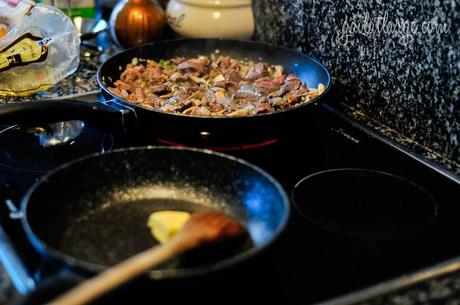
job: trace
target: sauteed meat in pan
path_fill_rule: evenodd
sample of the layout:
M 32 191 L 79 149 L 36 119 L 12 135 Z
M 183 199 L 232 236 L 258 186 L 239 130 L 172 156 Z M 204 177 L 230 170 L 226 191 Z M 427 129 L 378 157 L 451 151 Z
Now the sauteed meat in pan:
M 244 60 L 243 61 L 230 57 L 213 53 L 209 56 L 201 56 L 190 58 L 178 57 L 167 60 L 157 61 L 134 58 L 122 73 L 119 78 L 109 90 L 117 96 L 150 109 L 195 116 L 245 116 L 276 111 L 287 108 L 296 104 L 309 101 L 323 92 L 326 86 L 319 84 L 317 88 L 309 88 L 297 77 L 291 74 L 284 74 L 282 66 Z

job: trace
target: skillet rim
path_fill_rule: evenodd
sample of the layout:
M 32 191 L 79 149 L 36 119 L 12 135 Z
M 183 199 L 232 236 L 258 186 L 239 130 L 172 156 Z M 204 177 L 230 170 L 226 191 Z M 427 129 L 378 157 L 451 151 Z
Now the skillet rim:
M 271 115 L 283 114 L 309 105 L 318 104 L 320 100 L 324 98 L 330 90 L 332 86 L 332 77 L 330 71 L 315 57 L 285 47 L 256 41 L 228 39 L 184 38 L 180 38 L 148 43 L 127 49 L 112 56 L 99 66 L 97 73 L 97 81 L 101 89 L 112 97 L 113 99 L 118 100 L 129 106 L 132 106 L 149 112 L 167 116 L 173 118 L 182 118 L 206 120 L 210 119 L 215 120 L 233 120 L 242 119 L 246 120 L 256 118 L 262 118 Z M 160 110 L 148 108 L 135 103 L 131 102 L 112 93 L 105 84 L 104 76 L 102 74 L 103 67 L 109 65 L 111 61 L 115 60 L 119 57 L 125 56 L 127 53 L 135 51 L 142 48 L 149 48 L 162 47 L 162 45 L 167 48 L 170 43 L 186 43 L 188 42 L 197 42 L 232 43 L 246 44 L 248 48 L 268 48 L 276 49 L 286 53 L 290 53 L 312 61 L 327 75 L 327 84 L 322 84 L 326 87 L 323 93 L 309 101 L 296 104 L 285 109 L 279 110 L 273 112 L 244 116 L 209 116 L 189 115 L 178 113 L 172 113 Z
M 259 247 L 253 247 L 229 258 L 217 261 L 216 263 L 197 267 L 177 269 L 150 270 L 143 273 L 155 280 L 187 278 L 204 275 L 220 270 L 228 269 L 230 267 L 248 260 L 263 251 L 274 243 L 285 230 L 289 220 L 291 212 L 290 199 L 286 192 L 279 182 L 267 172 L 259 167 L 242 159 L 229 155 L 207 149 L 184 147 L 154 146 L 150 146 L 121 148 L 106 152 L 101 152 L 95 153 L 78 158 L 59 166 L 43 176 L 30 187 L 22 199 L 20 209 L 24 216 L 20 219 L 28 239 L 36 250 L 43 256 L 49 256 L 79 269 L 93 273 L 97 273 L 107 269 L 107 267 L 85 261 L 63 253 L 55 248 L 50 246 L 36 235 L 29 224 L 27 211 L 30 199 L 36 190 L 53 175 L 73 165 L 89 159 L 98 158 L 104 155 L 120 153 L 128 151 L 159 150 L 170 150 L 189 151 L 216 156 L 241 164 L 257 172 L 269 180 L 272 185 L 277 189 L 282 198 L 282 203 L 284 210 L 280 223 L 269 241 Z

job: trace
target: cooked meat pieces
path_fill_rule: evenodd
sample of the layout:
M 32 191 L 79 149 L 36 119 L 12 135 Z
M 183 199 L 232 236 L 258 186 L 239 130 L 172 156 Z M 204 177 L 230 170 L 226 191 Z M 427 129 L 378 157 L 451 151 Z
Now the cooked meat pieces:
M 113 93 L 129 101 L 151 109 L 196 116 L 246 116 L 277 111 L 312 99 L 324 91 L 324 86 L 320 86 L 316 89 L 309 90 L 299 78 L 291 74 L 284 74 L 282 66 L 236 59 L 229 56 L 221 56 L 213 54 L 209 56 L 200 56 L 193 58 L 187 58 L 179 57 L 161 61 L 134 59 L 121 74 L 119 79 L 108 89 Z

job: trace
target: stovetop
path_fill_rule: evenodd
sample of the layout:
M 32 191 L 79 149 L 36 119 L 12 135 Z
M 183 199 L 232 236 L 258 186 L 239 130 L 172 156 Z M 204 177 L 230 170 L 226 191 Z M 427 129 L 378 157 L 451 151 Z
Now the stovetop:
M 308 304 L 323 301 L 397 277 L 460 255 L 460 224 L 457 220 L 460 210 L 457 203 L 460 193 L 460 185 L 397 149 L 383 139 L 376 137 L 340 114 L 331 106 L 326 104 L 312 109 L 309 115 L 289 132 L 265 145 L 245 145 L 243 150 L 234 148 L 225 152 L 244 159 L 259 166 L 278 179 L 289 194 L 303 177 L 326 170 L 341 168 L 357 168 L 385 172 L 408 180 L 424 189 L 434 201 L 427 218 L 426 210 L 414 200 L 403 207 L 386 210 L 380 199 L 394 190 L 384 184 L 367 193 L 369 200 L 363 210 L 346 210 L 338 193 L 336 206 L 346 219 L 343 223 L 352 224 L 366 234 L 343 234 L 351 232 L 345 227 L 332 230 L 315 221 L 301 205 L 324 207 L 327 193 L 313 192 L 307 203 L 293 205 L 290 221 L 285 231 L 272 247 L 253 260 L 222 275 L 213 276 L 209 279 L 190 279 L 184 283 L 157 283 L 147 290 L 157 289 L 155 296 L 161 291 L 173 299 L 180 296 L 164 292 L 180 287 L 186 296 L 190 289 L 202 291 L 205 284 L 209 285 L 216 294 L 228 301 L 245 296 L 246 300 L 280 302 L 284 304 Z M 133 130 L 111 134 L 88 127 L 83 122 L 77 122 L 38 127 L 10 126 L 0 131 L 0 182 L 4 185 L 0 221 L 3 227 L 12 240 L 22 259 L 39 283 L 53 277 L 56 268 L 48 267 L 50 262 L 44 262 L 26 241 L 19 221 L 20 211 L 16 208 L 22 195 L 35 180 L 49 170 L 79 156 L 128 146 L 165 145 L 167 141 L 158 142 L 155 134 L 145 130 Z M 369 233 L 369 216 L 378 220 L 397 218 L 400 225 L 423 224 L 422 228 L 415 230 L 410 234 L 398 234 L 398 227 L 386 239 Z M 356 193 L 366 191 L 368 186 L 350 185 Z M 389 201 L 388 206 L 394 205 L 398 198 L 395 192 L 395 202 Z M 337 218 L 332 204 L 330 214 Z M 134 291 L 139 292 L 143 286 L 139 284 Z M 326 209 L 323 218 L 329 216 Z

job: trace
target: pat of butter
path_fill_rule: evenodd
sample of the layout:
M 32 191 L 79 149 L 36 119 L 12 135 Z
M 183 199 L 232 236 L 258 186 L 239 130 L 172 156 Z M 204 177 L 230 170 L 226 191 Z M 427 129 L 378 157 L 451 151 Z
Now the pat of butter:
M 167 242 L 178 233 L 189 219 L 191 215 L 190 213 L 181 211 L 161 211 L 152 213 L 149 217 L 147 225 L 150 227 L 152 234 L 159 242 L 163 244 Z

